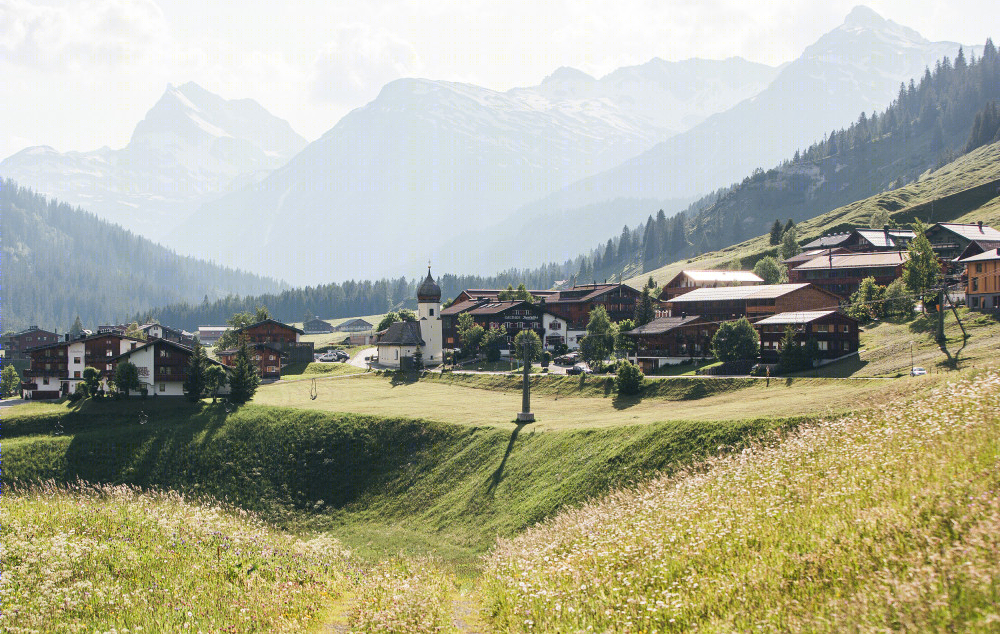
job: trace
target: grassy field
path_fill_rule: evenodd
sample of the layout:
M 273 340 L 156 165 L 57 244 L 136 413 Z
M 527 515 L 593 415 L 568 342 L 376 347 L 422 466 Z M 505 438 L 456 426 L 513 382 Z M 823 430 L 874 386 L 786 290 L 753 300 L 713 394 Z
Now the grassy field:
M 733 381 L 722 379 L 688 377 L 653 381 L 641 397 L 618 397 L 613 390 L 613 378 L 533 377 L 532 409 L 538 421 L 530 428 L 535 431 L 612 427 L 678 420 L 737 420 L 750 416 L 828 416 L 850 411 L 890 395 L 904 395 L 927 388 L 941 379 L 937 376 L 886 384 L 884 379 L 846 381 L 835 379 L 809 378 Z M 300 382 L 282 382 L 260 387 L 254 402 L 259 404 L 334 412 L 348 412 L 387 417 L 425 417 L 432 420 L 471 426 L 491 425 L 509 429 L 521 407 L 520 378 L 500 375 L 479 376 L 455 374 L 442 376 L 431 373 L 419 381 L 400 380 L 390 376 L 369 375 L 317 381 L 317 399 L 311 399 L 311 384 Z
M 0 507 L 3 512 L 0 630 L 6 632 L 107 631 L 312 631 L 319 612 L 349 584 L 346 553 L 336 540 L 326 537 L 305 540 L 271 529 L 254 515 L 187 501 L 179 495 L 143 492 L 127 486 L 45 486 L 5 489 Z
M 994 143 L 978 149 L 922 177 L 916 182 L 833 210 L 796 225 L 800 242 L 806 242 L 833 229 L 843 230 L 848 226 L 867 227 L 872 213 L 880 208 L 889 211 L 891 217 L 904 225 L 911 222 L 915 214 L 925 222 L 975 222 L 979 220 L 994 226 L 1000 226 L 1000 198 L 983 201 L 922 206 L 932 201 L 1000 178 L 1000 143 Z M 643 272 L 625 282 L 639 289 L 651 275 L 661 287 L 683 269 L 750 268 L 758 258 L 775 253 L 775 247 L 768 245 L 768 236 L 761 236 L 726 248 L 669 264 L 649 272 Z
M 611 495 L 606 500 L 567 512 L 511 540 L 501 542 L 487 560 L 483 595 L 487 611 L 499 631 L 729 632 L 743 631 L 996 631 L 1000 623 L 1000 374 L 994 370 L 942 389 L 919 401 L 888 406 L 867 414 L 807 427 L 776 446 L 759 447 L 709 461 L 702 468 Z

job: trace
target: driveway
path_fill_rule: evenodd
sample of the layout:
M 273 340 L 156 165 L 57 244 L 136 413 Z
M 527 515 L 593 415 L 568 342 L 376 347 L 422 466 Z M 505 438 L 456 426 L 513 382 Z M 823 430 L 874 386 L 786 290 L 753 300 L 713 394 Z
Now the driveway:
M 362 349 L 353 356 L 347 363 L 360 368 L 366 369 L 369 367 L 368 363 L 364 358 L 368 356 L 374 356 L 377 352 L 377 348 L 372 347 L 370 348 Z

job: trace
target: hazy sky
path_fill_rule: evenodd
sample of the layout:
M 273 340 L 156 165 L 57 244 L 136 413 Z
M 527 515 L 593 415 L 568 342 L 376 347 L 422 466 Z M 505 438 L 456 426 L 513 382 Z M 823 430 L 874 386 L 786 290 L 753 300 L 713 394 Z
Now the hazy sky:
M 470 82 L 498 90 L 536 84 L 559 66 L 571 66 L 599 76 L 621 66 L 643 63 L 656 56 L 672 61 L 693 57 L 720 59 L 735 55 L 773 65 L 794 59 L 819 36 L 839 25 L 858 0 L 613 0 L 484 1 L 480 0 L 353 1 L 333 0 L 0 0 L 0 159 L 30 145 L 48 144 L 60 151 L 124 147 L 134 127 L 170 83 L 196 82 L 226 98 L 252 97 L 311 141 L 333 126 L 342 115 L 374 98 L 383 84 L 402 75 Z M 960 5 L 936 0 L 872 0 L 865 3 L 885 17 L 915 29 L 929 39 L 982 45 L 995 22 L 995 0 L 971 0 Z

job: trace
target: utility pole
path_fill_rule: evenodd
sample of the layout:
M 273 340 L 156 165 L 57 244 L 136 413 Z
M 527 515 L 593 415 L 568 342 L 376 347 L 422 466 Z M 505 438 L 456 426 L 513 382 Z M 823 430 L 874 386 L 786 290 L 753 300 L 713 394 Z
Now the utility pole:
M 939 292 L 938 303 L 938 312 L 937 335 L 936 339 L 939 343 L 945 341 L 944 328 L 944 298 L 945 294 L 943 286 Z
M 529 378 L 530 364 L 528 352 L 529 346 L 529 341 L 524 341 L 522 345 L 523 371 L 522 404 L 522 411 L 517 414 L 517 419 L 518 423 L 529 423 L 535 421 L 534 415 L 530 410 L 530 380 Z

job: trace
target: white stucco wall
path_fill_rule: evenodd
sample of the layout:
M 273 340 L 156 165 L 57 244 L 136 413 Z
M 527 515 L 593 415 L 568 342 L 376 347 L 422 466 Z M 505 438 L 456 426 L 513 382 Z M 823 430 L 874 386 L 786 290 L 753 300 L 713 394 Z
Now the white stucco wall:
M 543 325 L 545 336 L 543 339 L 543 347 L 545 344 L 545 340 L 551 335 L 557 335 L 562 337 L 564 342 L 568 344 L 567 338 L 568 326 L 567 322 L 563 319 L 549 313 L 543 313 Z M 558 326 L 555 328 L 551 327 L 554 325 Z
M 379 360 L 379 365 L 392 368 L 396 368 L 400 367 L 400 360 L 406 356 L 412 356 L 416 350 L 416 346 L 409 346 L 381 345 L 377 347 Z M 427 358 L 425 353 L 425 363 Z
M 440 312 L 440 305 L 433 302 L 420 302 L 418 306 L 418 315 L 421 331 L 421 337 L 425 344 L 422 349 L 424 365 L 437 365 L 442 362 L 443 346 L 443 327 Z

